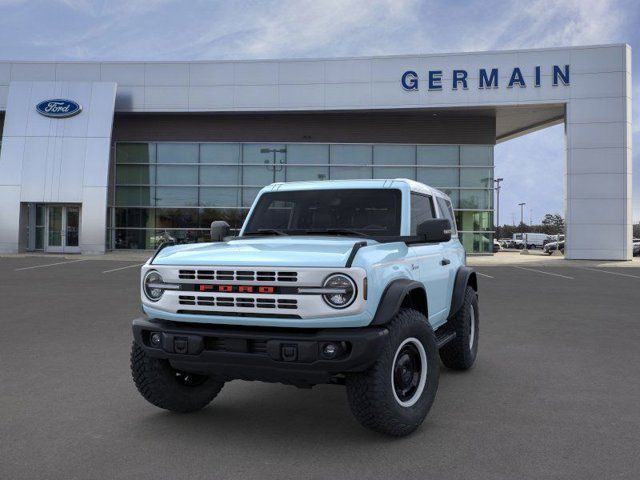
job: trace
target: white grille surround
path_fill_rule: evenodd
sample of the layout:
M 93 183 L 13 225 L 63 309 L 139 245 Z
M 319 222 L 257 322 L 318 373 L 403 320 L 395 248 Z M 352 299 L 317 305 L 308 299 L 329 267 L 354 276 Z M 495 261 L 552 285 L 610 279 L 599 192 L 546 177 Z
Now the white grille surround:
M 202 315 L 203 319 L 210 317 L 211 323 L 216 323 L 216 318 L 241 316 L 261 318 L 266 317 L 288 319 L 315 319 L 359 314 L 364 310 L 366 303 L 363 294 L 363 286 L 366 273 L 364 269 L 356 267 L 351 268 L 267 267 L 193 266 L 180 266 L 150 265 L 142 266 L 141 279 L 141 299 L 144 305 L 174 315 L 184 314 L 185 316 Z M 346 308 L 338 309 L 329 306 L 324 300 L 321 294 L 311 293 L 298 293 L 298 289 L 320 288 L 328 277 L 337 273 L 348 275 L 354 282 L 357 289 L 355 301 Z M 155 270 L 162 276 L 164 283 L 180 285 L 181 290 L 166 290 L 157 302 L 150 301 L 142 292 L 142 281 L 149 270 Z M 199 285 L 252 286 L 278 287 L 283 293 L 274 293 L 199 291 Z

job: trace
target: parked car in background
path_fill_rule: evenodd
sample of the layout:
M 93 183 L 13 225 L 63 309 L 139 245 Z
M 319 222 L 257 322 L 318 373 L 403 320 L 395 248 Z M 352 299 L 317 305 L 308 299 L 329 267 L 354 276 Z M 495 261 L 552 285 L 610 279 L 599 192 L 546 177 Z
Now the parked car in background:
M 501 246 L 498 240 L 494 239 L 493 242 L 493 253 L 496 253 L 501 250 Z
M 633 239 L 633 247 L 632 252 L 633 250 L 633 256 L 640 256 L 640 239 Z
M 560 234 L 558 235 L 548 235 L 547 239 L 543 242 L 545 246 L 548 243 L 553 242 L 564 241 L 565 237 L 564 234 Z
M 564 254 L 564 246 L 565 244 L 564 239 L 563 241 L 557 242 L 550 242 L 546 244 L 543 248 L 544 253 L 551 255 L 556 249 L 557 251 L 559 247 L 561 253 Z
M 510 238 L 500 238 L 502 239 L 498 239 L 498 241 L 501 247 L 505 249 L 508 248 L 514 248 L 513 245 L 513 240 Z

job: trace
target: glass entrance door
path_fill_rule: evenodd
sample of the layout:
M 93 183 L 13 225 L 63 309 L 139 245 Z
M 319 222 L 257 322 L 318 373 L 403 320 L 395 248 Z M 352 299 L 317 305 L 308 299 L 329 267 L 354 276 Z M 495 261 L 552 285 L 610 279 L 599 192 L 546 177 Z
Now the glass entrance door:
M 46 218 L 46 240 L 45 251 L 53 253 L 79 253 L 79 230 L 80 210 L 79 206 L 50 205 L 45 207 L 47 211 Z

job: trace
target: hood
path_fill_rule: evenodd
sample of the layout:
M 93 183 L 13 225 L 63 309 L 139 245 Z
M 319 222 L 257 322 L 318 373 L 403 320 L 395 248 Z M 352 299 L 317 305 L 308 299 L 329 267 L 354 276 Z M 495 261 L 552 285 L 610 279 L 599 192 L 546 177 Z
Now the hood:
M 355 243 L 364 240 L 360 238 L 316 236 L 287 236 L 285 237 L 276 237 L 237 239 L 226 242 L 192 244 L 167 247 L 160 251 L 153 261 L 153 265 L 204 266 L 222 266 L 321 267 L 344 267 Z M 368 243 L 375 243 L 372 239 Z

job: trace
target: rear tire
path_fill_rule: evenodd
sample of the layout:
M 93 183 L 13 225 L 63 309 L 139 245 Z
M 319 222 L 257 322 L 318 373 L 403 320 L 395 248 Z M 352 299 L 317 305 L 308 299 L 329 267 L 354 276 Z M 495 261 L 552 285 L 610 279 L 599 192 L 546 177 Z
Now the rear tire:
M 146 400 L 157 407 L 176 412 L 185 413 L 197 411 L 208 405 L 218 394 L 224 385 L 224 382 L 217 381 L 207 376 L 190 374 L 173 369 L 167 360 L 154 358 L 146 355 L 144 349 L 134 341 L 132 346 L 131 359 L 131 369 L 134 382 L 138 390 Z
M 348 400 L 352 412 L 358 421 L 365 427 L 380 433 L 393 436 L 404 436 L 413 432 L 421 425 L 433 404 L 438 386 L 439 369 L 435 336 L 425 316 L 414 309 L 401 309 L 389 325 L 389 335 L 378 360 L 367 372 L 347 375 L 346 382 Z
M 479 316 L 478 299 L 476 291 L 468 285 L 466 288 L 464 302 L 462 307 L 453 318 L 449 319 L 448 323 L 451 329 L 456 332 L 456 337 L 440 349 L 440 357 L 444 365 L 449 368 L 456 370 L 466 370 L 472 367 L 476 359 L 478 346 L 479 322 Z

